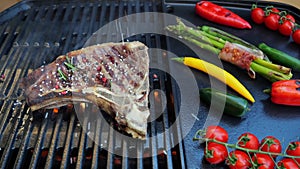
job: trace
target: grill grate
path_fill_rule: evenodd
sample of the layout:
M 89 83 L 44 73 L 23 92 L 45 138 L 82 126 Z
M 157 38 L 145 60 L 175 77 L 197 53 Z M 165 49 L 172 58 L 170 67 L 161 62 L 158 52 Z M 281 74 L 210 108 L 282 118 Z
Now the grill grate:
M 22 98 L 23 94 L 18 85 L 18 80 L 33 70 L 44 64 L 50 63 L 57 55 L 82 47 L 84 43 L 94 32 L 107 23 L 124 15 L 142 12 L 159 12 L 163 10 L 162 2 L 152 1 L 96 1 L 86 2 L 82 1 L 60 2 L 24 1 L 7 13 L 3 14 L 2 18 L 9 18 L 1 21 L 0 32 L 0 73 L 6 76 L 0 84 L 0 146 L 1 168 L 185 168 L 182 143 L 174 145 L 177 139 L 177 134 L 165 135 L 157 140 L 151 139 L 141 143 L 133 143 L 114 139 L 114 130 L 105 127 L 101 118 L 91 122 L 89 118 L 85 118 L 84 123 L 80 124 L 74 112 L 74 107 L 68 106 L 59 109 L 59 113 L 54 113 L 52 109 L 31 113 Z M 165 91 L 170 101 L 172 94 L 171 79 L 167 74 L 154 70 L 150 76 L 150 84 L 153 88 Z M 175 109 L 173 103 L 168 103 L 166 112 L 149 126 L 149 133 L 153 134 L 170 125 L 175 119 Z M 165 36 L 146 34 L 133 37 L 152 47 L 167 49 Z M 165 63 L 164 58 L 151 58 L 155 62 Z M 101 143 L 99 147 L 88 136 L 92 136 Z M 114 37 L 107 34 L 101 37 L 111 41 Z M 86 111 L 95 111 L 95 107 L 86 105 Z M 126 158 L 130 153 L 137 154 L 137 158 Z M 90 129 L 97 132 L 87 134 L 83 129 Z M 152 157 L 145 157 L 151 153 L 160 155 Z M 17 13 L 12 18 L 8 13 Z M 172 148 L 166 152 L 163 147 Z M 159 78 L 153 78 L 153 74 L 157 74 Z M 121 156 L 115 154 L 123 154 Z

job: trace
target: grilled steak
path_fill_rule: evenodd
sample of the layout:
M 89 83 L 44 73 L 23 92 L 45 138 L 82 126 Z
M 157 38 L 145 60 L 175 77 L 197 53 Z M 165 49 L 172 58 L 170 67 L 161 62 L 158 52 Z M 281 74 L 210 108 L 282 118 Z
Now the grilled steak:
M 147 119 L 149 115 L 148 101 L 149 85 L 149 59 L 146 46 L 143 43 L 137 42 L 113 43 L 108 43 L 96 45 L 70 52 L 65 55 L 60 56 L 53 62 L 37 69 L 32 72 L 26 77 L 21 80 L 21 86 L 25 91 L 26 100 L 32 111 L 44 108 L 51 108 L 63 106 L 69 104 L 81 102 L 91 102 L 97 104 L 101 109 L 110 114 L 123 129 L 135 138 L 145 139 L 147 124 Z

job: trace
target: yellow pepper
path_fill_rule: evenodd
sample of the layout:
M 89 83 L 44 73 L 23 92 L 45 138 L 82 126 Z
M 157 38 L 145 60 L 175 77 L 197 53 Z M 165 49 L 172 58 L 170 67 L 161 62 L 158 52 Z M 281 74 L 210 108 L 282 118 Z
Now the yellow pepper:
M 231 74 L 225 70 L 217 66 L 207 62 L 198 58 L 188 57 L 183 57 L 181 58 L 176 58 L 172 59 L 175 60 L 184 64 L 187 66 L 200 70 L 212 76 L 221 81 L 230 87 L 245 98 L 253 103 L 255 102 L 255 100 L 251 94 L 239 80 L 237 79 Z

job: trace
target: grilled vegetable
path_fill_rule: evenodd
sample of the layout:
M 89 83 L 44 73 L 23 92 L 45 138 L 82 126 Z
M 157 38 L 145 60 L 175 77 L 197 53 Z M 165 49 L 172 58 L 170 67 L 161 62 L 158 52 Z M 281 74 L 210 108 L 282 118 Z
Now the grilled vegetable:
M 253 70 L 264 77 L 265 78 L 272 82 L 283 80 L 289 80 L 292 76 L 291 69 L 279 65 L 275 65 L 269 62 L 265 62 L 264 60 L 257 59 L 253 61 L 250 66 L 252 70 Z
M 247 99 L 252 102 L 255 102 L 255 99 L 253 97 L 243 84 L 240 82 L 232 75 L 223 69 L 222 69 L 217 66 L 200 59 L 191 57 L 184 57 L 182 58 L 173 58 L 173 60 L 180 62 L 188 66 L 202 71 L 212 76 L 226 84 L 233 89 L 238 93 Z
M 262 44 L 259 44 L 259 47 L 262 51 L 266 53 L 270 59 L 271 60 L 275 62 L 291 68 L 296 71 L 300 71 L 300 60 L 292 56 L 288 55 L 288 54 L 277 49 L 271 47 L 264 43 L 260 43 Z
M 250 49 L 252 49 L 247 51 L 251 51 L 251 53 L 255 54 L 257 58 L 264 59 L 268 60 L 268 59 L 260 49 L 254 45 L 234 35 L 228 33 L 222 30 L 212 27 L 204 25 L 198 28 L 210 35 L 216 37 L 225 41 L 232 42 L 230 43 L 240 44 L 240 45 Z
M 284 105 L 296 106 L 300 106 L 300 79 L 296 80 L 286 80 L 274 82 L 272 85 L 272 88 L 270 89 L 265 90 L 264 92 L 272 94 L 271 95 L 271 101 L 274 103 Z
M 224 106 L 224 108 L 223 112 L 226 114 L 231 115 L 237 117 L 241 117 L 249 110 L 248 107 L 248 101 L 240 97 L 233 95 L 224 93 L 215 89 L 207 88 L 205 88 L 200 90 L 200 98 L 207 104 L 211 104 L 212 98 L 214 98 L 214 107 L 219 107 Z M 225 105 L 222 104 L 226 103 L 225 104 Z
M 259 74 L 272 82 L 282 80 L 289 80 L 292 76 L 291 69 L 280 65 L 274 64 L 268 61 L 264 56 L 262 51 L 258 48 L 253 45 L 238 38 L 223 31 L 216 31 L 219 29 L 208 27 L 204 29 L 205 31 L 186 26 L 183 22 L 178 19 L 177 22 L 179 23 L 176 25 L 170 25 L 166 27 L 167 30 L 176 34 L 180 37 L 202 48 L 210 51 L 218 55 L 220 59 L 231 63 L 243 69 L 247 70 L 250 77 L 255 78 L 256 77 L 255 73 Z
M 200 16 L 210 21 L 220 24 L 237 28 L 243 29 L 248 28 L 246 29 L 251 29 L 251 25 L 245 20 L 236 14 L 229 10 L 223 7 L 218 5 L 211 2 L 205 1 L 201 1 L 196 4 L 195 9 L 196 13 Z

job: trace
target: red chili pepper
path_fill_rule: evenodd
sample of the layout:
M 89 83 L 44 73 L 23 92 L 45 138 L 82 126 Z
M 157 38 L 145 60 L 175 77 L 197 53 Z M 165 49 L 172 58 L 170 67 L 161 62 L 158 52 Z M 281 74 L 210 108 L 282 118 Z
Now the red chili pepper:
M 249 28 L 247 29 L 251 29 L 251 25 L 245 20 L 238 15 L 227 9 L 223 7 L 208 1 L 201 1 L 197 3 L 195 7 L 196 13 L 200 16 L 210 21 L 215 22 L 219 24 L 223 24 L 224 25 L 242 29 Z
M 300 106 L 300 79 L 296 79 L 298 80 L 283 80 L 275 82 L 272 84 L 271 93 L 271 100 L 273 103 L 285 105 L 296 106 Z

